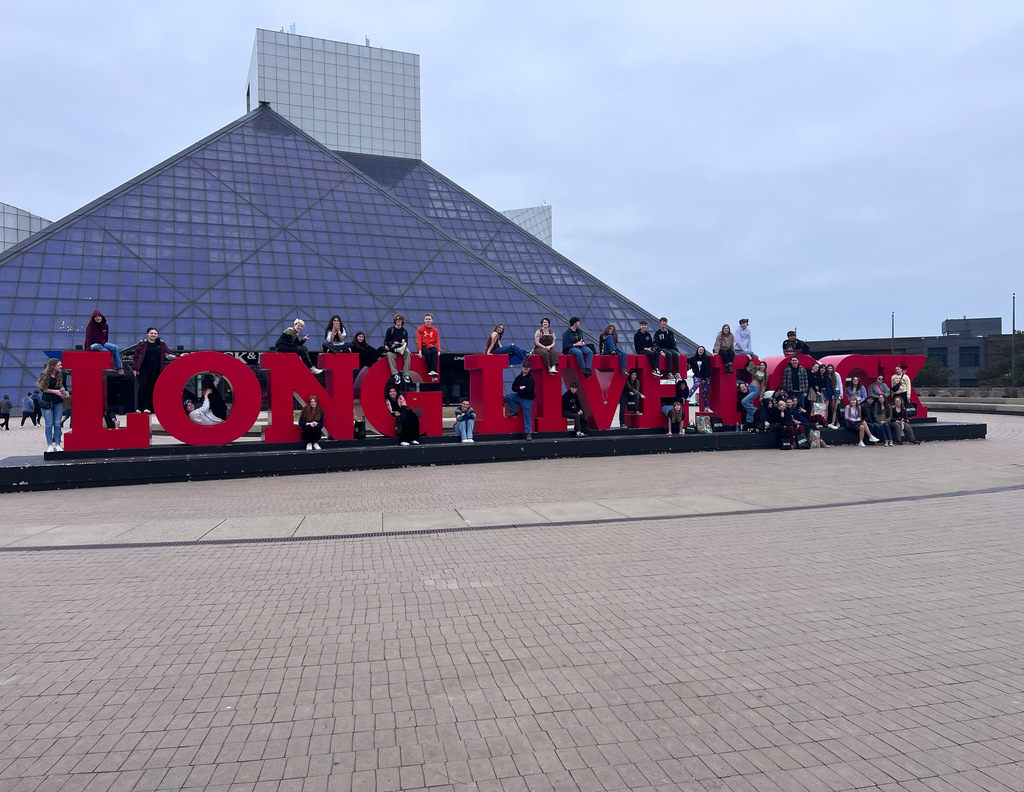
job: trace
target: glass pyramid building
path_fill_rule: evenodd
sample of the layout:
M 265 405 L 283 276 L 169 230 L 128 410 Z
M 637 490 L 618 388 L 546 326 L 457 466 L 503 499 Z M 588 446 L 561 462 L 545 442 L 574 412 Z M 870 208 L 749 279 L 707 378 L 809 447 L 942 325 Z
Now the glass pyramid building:
M 548 316 L 559 332 L 575 314 L 593 341 L 608 323 L 616 324 L 626 349 L 639 320 L 653 317 L 419 160 L 332 152 L 268 107 L 261 106 L 216 133 L 0 254 L 0 392 L 15 397 L 34 385 L 48 350 L 71 349 L 84 342 L 84 326 L 97 307 L 109 320 L 110 340 L 127 350 L 154 324 L 170 346 L 228 351 L 266 351 L 295 317 L 302 317 L 314 339 L 332 314 L 340 314 L 351 335 L 362 329 L 371 344 L 380 343 L 394 313 L 403 313 L 414 328 L 427 310 L 434 314 L 446 352 L 482 352 L 486 335 L 499 322 L 506 326 L 504 339 L 528 346 L 541 317 Z

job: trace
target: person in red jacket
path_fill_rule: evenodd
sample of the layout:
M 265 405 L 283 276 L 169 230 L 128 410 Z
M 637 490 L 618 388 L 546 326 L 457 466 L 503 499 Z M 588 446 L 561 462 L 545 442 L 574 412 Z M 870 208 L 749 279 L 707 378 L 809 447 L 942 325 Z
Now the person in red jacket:
M 424 316 L 424 324 L 417 328 L 417 341 L 418 355 L 423 358 L 428 370 L 428 375 L 435 381 L 438 377 L 440 346 L 439 330 L 433 326 L 433 315 L 427 312 Z

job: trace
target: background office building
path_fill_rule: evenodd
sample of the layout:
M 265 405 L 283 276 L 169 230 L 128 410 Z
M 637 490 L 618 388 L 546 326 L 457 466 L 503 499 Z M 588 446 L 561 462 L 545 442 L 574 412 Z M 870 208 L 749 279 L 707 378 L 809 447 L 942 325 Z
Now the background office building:
M 313 347 L 332 313 L 341 315 L 351 337 L 360 330 L 379 345 L 396 312 L 406 315 L 413 330 L 427 310 L 435 315 L 445 352 L 478 353 L 496 322 L 506 325 L 505 340 L 529 347 L 540 318 L 547 315 L 559 331 L 577 314 L 592 340 L 611 322 L 624 331 L 619 341 L 627 343 L 636 324 L 652 316 L 419 159 L 417 56 L 258 31 L 248 91 L 260 99 L 245 116 L 0 254 L 0 279 L 10 286 L 0 296 L 0 389 L 13 395 L 33 384 L 49 350 L 69 349 L 83 342 L 86 320 L 97 307 L 109 319 L 112 342 L 129 350 L 153 324 L 171 346 L 229 351 L 266 351 L 295 317 L 305 318 Z M 351 99 L 357 83 L 359 91 L 393 97 L 380 103 L 380 124 L 371 121 L 368 133 L 340 126 L 347 112 L 377 118 L 373 98 Z M 294 102 L 295 70 L 313 81 L 313 91 Z M 305 130 L 278 111 L 277 103 L 313 128 Z M 334 121 L 328 113 L 330 95 L 337 105 Z M 694 345 L 680 336 L 682 352 Z M 278 95 L 285 82 L 290 98 Z
M 989 358 L 989 343 L 1002 338 L 1002 321 L 1000 317 L 978 318 L 965 317 L 961 319 L 947 319 L 942 322 L 941 329 L 942 335 L 927 337 L 909 337 L 814 341 L 808 342 L 814 355 L 819 358 L 827 355 L 846 354 L 905 354 L 922 355 L 952 371 L 960 388 L 977 386 L 977 370 L 986 366 Z

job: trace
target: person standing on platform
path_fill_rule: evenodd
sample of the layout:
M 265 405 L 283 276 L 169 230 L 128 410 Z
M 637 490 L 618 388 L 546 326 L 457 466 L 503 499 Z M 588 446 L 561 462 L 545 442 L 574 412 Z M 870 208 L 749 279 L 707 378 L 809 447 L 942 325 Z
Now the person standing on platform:
M 104 315 L 98 309 L 93 311 L 85 332 L 85 348 L 94 351 L 107 351 L 111 354 L 112 367 L 119 375 L 124 373 L 123 365 L 119 348 L 109 341 L 109 328 Z
M 159 336 L 159 331 L 154 327 L 149 327 L 146 332 L 146 337 L 137 344 L 134 350 L 132 367 L 133 371 L 138 380 L 138 391 L 137 408 L 139 412 L 151 413 L 153 409 L 153 395 L 157 379 L 165 366 L 170 361 L 176 359 L 176 355 L 172 354 L 165 342 Z
M 532 415 L 535 396 L 535 382 L 530 369 L 530 364 L 528 360 L 524 360 L 521 364 L 521 372 L 513 381 L 510 392 L 504 396 L 504 402 L 508 409 L 510 417 L 517 415 L 520 408 L 522 409 L 524 418 L 524 428 L 526 440 L 532 440 Z
M 440 338 L 438 329 L 433 326 L 433 315 L 427 312 L 424 316 L 424 324 L 417 328 L 417 342 L 418 354 L 424 361 L 428 370 L 428 376 L 435 380 L 439 377 Z

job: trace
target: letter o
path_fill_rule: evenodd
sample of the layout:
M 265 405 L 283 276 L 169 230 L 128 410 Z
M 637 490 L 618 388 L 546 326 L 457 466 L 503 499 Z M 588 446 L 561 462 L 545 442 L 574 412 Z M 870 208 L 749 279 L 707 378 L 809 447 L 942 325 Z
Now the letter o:
M 233 356 L 211 351 L 203 351 L 182 356 L 166 366 L 158 379 L 154 395 L 154 409 L 161 426 L 171 435 L 180 441 L 192 445 L 222 445 L 232 442 L 245 434 L 256 423 L 262 404 L 262 392 L 258 379 L 248 366 Z M 224 422 L 211 426 L 199 425 L 192 421 L 183 407 L 182 392 L 189 379 L 201 372 L 217 372 L 231 383 L 234 397 L 233 409 Z

